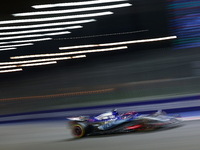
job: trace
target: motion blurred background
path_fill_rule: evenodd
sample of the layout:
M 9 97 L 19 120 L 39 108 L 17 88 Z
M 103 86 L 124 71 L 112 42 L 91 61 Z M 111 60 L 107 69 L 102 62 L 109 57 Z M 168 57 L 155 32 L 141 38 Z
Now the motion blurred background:
M 0 1 L 0 102 L 0 115 L 6 115 L 47 110 L 54 110 L 90 106 L 112 104 L 122 102 L 133 102 L 175 96 L 197 94 L 200 90 L 200 82 L 199 77 L 200 73 L 199 30 L 199 22 L 200 14 L 198 10 L 200 6 L 200 2 L 196 0 L 187 1 L 173 0 L 122 0 L 98 3 L 83 5 L 85 1 L 76 6 L 58 6 L 47 8 L 38 8 L 33 6 L 45 4 L 50 4 L 80 2 L 75 0 L 24 0 L 18 1 L 10 0 Z M 33 64 L 36 62 L 24 62 L 32 60 L 39 60 L 38 62 L 53 62 L 50 60 L 41 60 L 49 58 L 53 59 L 56 63 L 47 65 L 43 64 L 27 67 L 22 64 Z M 47 12 L 47 14 L 39 14 L 26 15 L 25 12 Z M 74 10 L 71 12 L 54 13 L 63 10 Z M 31 54 L 33 58 L 17 57 L 15 56 L 26 56 Z M 74 46 L 93 45 L 95 45 L 90 47 L 71 47 Z M 92 10 L 83 10 L 75 11 L 84 8 L 92 8 Z M 39 54 L 47 54 L 38 57 L 34 56 Z M 50 24 L 45 26 L 38 27 L 36 26 L 46 24 Z M 100 45 L 106 43 L 115 43 L 108 45 Z M 49 21 L 45 21 L 46 18 L 52 19 Z M 34 19 L 40 19 L 37 23 Z M 70 15 L 72 18 L 65 18 Z M 59 20 L 58 17 L 65 17 Z M 116 51 L 116 47 L 121 48 Z M 61 60 L 61 57 L 66 59 Z M 166 37 L 170 39 L 163 39 Z

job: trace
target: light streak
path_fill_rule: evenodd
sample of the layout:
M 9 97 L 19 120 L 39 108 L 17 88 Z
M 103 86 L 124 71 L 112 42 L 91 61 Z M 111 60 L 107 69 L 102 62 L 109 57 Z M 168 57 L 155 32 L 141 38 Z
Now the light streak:
M 0 42 L 0 45 L 7 44 L 11 44 L 22 43 L 33 42 L 37 42 L 49 40 L 52 40 L 52 38 L 41 38 L 39 39 L 26 40 L 16 41 L 12 41 L 4 42 Z
M 48 8 L 61 7 L 76 6 L 91 5 L 95 4 L 108 3 L 115 2 L 128 1 L 126 0 L 96 0 L 92 1 L 87 1 L 77 2 L 63 3 L 51 4 L 35 5 L 31 6 L 36 9 Z
M 128 3 L 124 3 L 122 4 L 110 5 L 106 6 L 92 7 L 80 8 L 74 9 L 60 10 L 50 11 L 34 12 L 18 13 L 12 15 L 15 16 L 28 16 L 43 15 L 57 14 L 70 13 L 78 12 L 87 11 L 94 11 L 99 10 L 110 9 L 119 8 L 132 6 L 132 4 Z
M 26 46 L 35 45 L 32 43 L 28 43 L 24 44 L 10 45 L 0 46 L 0 48 L 6 48 L 19 47 Z
M 125 46 L 121 46 L 121 47 L 108 48 L 102 49 L 88 50 L 78 51 L 68 52 L 60 53 L 44 54 L 31 55 L 19 56 L 10 57 L 10 59 L 19 59 L 30 58 L 41 57 L 45 57 L 60 56 L 67 55 L 82 54 L 88 53 L 103 52 L 110 51 L 119 50 L 126 49 L 129 47 Z
M 14 20 L 0 21 L 0 24 L 8 24 L 21 23 L 38 22 L 53 21 L 61 20 L 70 19 L 84 18 L 91 17 L 96 17 L 100 16 L 109 15 L 113 14 L 113 12 L 107 11 L 105 12 L 94 13 L 84 14 L 74 15 L 64 16 L 54 17 L 42 18 L 28 19 Z
M 107 46 L 121 45 L 128 44 L 133 44 L 137 43 L 152 42 L 166 40 L 174 39 L 178 37 L 176 36 L 167 36 L 169 37 L 154 38 L 150 39 L 136 40 L 128 41 L 118 42 L 110 43 L 98 44 L 82 45 L 75 46 L 61 47 L 58 49 L 63 50 L 73 49 L 82 48 L 96 47 Z
M 18 49 L 16 48 L 12 47 L 14 48 L 8 48 L 0 49 L 0 51 L 13 50 Z
M 33 33 L 42 32 L 57 31 L 65 30 L 69 29 L 73 29 L 82 28 L 82 26 L 71 26 L 71 27 L 57 28 L 44 29 L 32 30 L 21 31 L 9 32 L 0 32 L 0 35 L 11 35 L 22 34 Z
M 17 67 L 17 65 L 10 65 L 8 66 L 0 66 L 0 69 L 4 69 L 13 68 Z
M 24 67 L 37 66 L 46 65 L 58 63 L 55 61 L 50 61 L 50 62 L 36 63 L 28 64 L 16 65 L 19 67 Z
M 22 68 L 18 68 L 20 69 L 14 69 L 4 70 L 0 70 L 0 73 L 6 73 L 13 72 L 22 71 Z
M 54 94 L 50 95 L 34 96 L 22 97 L 10 98 L 0 99 L 0 101 L 3 101 L 16 100 L 32 99 L 50 98 L 59 97 L 74 96 L 80 95 L 95 94 L 101 93 L 110 92 L 116 89 L 112 88 L 110 88 L 108 89 L 95 90 L 91 91 L 84 91 L 76 92 L 68 93 Z
M 82 58 L 86 57 L 86 55 L 81 55 L 79 56 L 65 57 L 54 58 L 40 59 L 32 60 L 22 61 L 8 62 L 0 62 L 0 65 L 10 65 L 19 64 L 34 63 L 41 62 L 54 61 L 65 60 L 69 59 Z
M 18 67 L 26 67 L 37 66 L 46 65 L 58 63 L 55 61 L 51 61 L 49 62 L 35 63 L 28 64 L 16 65 L 0 66 L 0 69 L 15 68 Z
M 107 36 L 118 35 L 129 34 L 136 33 L 145 32 L 149 30 L 139 30 L 137 31 L 123 32 L 117 33 L 103 34 L 97 35 L 85 36 L 77 37 L 63 38 L 53 39 L 55 40 L 59 40 L 74 39 L 78 39 L 89 38 L 98 37 Z
M 52 33 L 40 34 L 36 34 L 28 35 L 14 36 L 4 37 L 0 38 L 0 40 L 5 40 L 18 39 L 27 38 L 40 37 L 52 35 L 60 35 L 62 33 L 59 32 L 54 32 L 56 33 Z M 63 35 L 64 34 L 69 34 L 72 32 L 67 31 L 66 32 L 62 32 Z
M 46 27 L 55 26 L 67 25 L 78 24 L 87 23 L 97 21 L 94 19 L 88 19 L 86 20 L 70 21 L 66 22 L 50 23 L 42 24 L 30 25 L 16 26 L 12 26 L 0 27 L 0 30 L 10 30 L 19 29 L 23 29 L 38 28 Z
M 132 41 L 118 42 L 113 43 L 101 44 L 101 46 L 110 46 L 117 45 L 132 44 L 138 43 L 151 42 L 160 41 L 174 39 L 178 37 L 175 36 L 169 36 L 169 37 L 155 38 L 151 39 L 137 40 Z

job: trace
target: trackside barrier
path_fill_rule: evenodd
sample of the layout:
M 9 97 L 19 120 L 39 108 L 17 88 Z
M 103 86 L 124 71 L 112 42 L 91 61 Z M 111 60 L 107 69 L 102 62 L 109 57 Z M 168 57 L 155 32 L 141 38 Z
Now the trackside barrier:
M 39 121 L 58 120 L 64 120 L 67 118 L 65 117 L 84 115 L 94 115 L 117 108 L 119 112 L 134 111 L 144 114 L 150 113 L 159 110 L 157 109 L 161 109 L 165 111 L 170 114 L 182 113 L 184 114 L 184 118 L 182 119 L 189 120 L 194 120 L 199 118 L 200 119 L 200 107 L 200 95 L 196 95 L 192 96 L 179 97 L 160 99 L 148 101 L 136 102 L 132 102 L 113 104 L 104 105 L 92 106 L 85 107 L 71 108 L 61 109 L 49 110 L 33 112 L 21 113 L 15 114 L 1 115 L 0 118 L 0 124 L 3 123 L 11 123 L 29 121 Z M 192 113 L 190 112 L 195 112 L 196 113 Z

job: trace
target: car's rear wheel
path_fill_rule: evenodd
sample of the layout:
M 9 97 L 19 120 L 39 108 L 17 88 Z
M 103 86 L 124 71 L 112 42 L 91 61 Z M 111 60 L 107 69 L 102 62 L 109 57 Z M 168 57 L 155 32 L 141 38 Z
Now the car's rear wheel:
M 72 127 L 72 131 L 71 131 L 73 136 L 76 138 L 80 138 L 84 136 L 85 134 L 85 127 L 83 125 L 79 124 L 74 124 Z

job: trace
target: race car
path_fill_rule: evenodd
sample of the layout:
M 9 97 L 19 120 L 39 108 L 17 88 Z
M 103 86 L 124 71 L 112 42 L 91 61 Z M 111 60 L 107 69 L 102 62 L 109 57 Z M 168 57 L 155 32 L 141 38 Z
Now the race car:
M 146 115 L 141 115 L 137 112 L 133 111 L 128 112 L 119 114 L 117 110 L 115 109 L 111 111 L 109 111 L 95 116 L 89 117 L 91 116 L 83 116 L 66 118 L 69 120 L 68 123 L 71 129 L 71 131 L 72 135 L 76 138 L 80 138 L 84 136 L 102 134 L 107 134 L 124 132 L 143 131 L 153 130 L 155 129 L 167 127 L 171 127 L 177 125 L 181 123 L 181 120 L 176 117 L 178 116 L 168 116 L 164 111 L 160 110 L 156 112 Z

